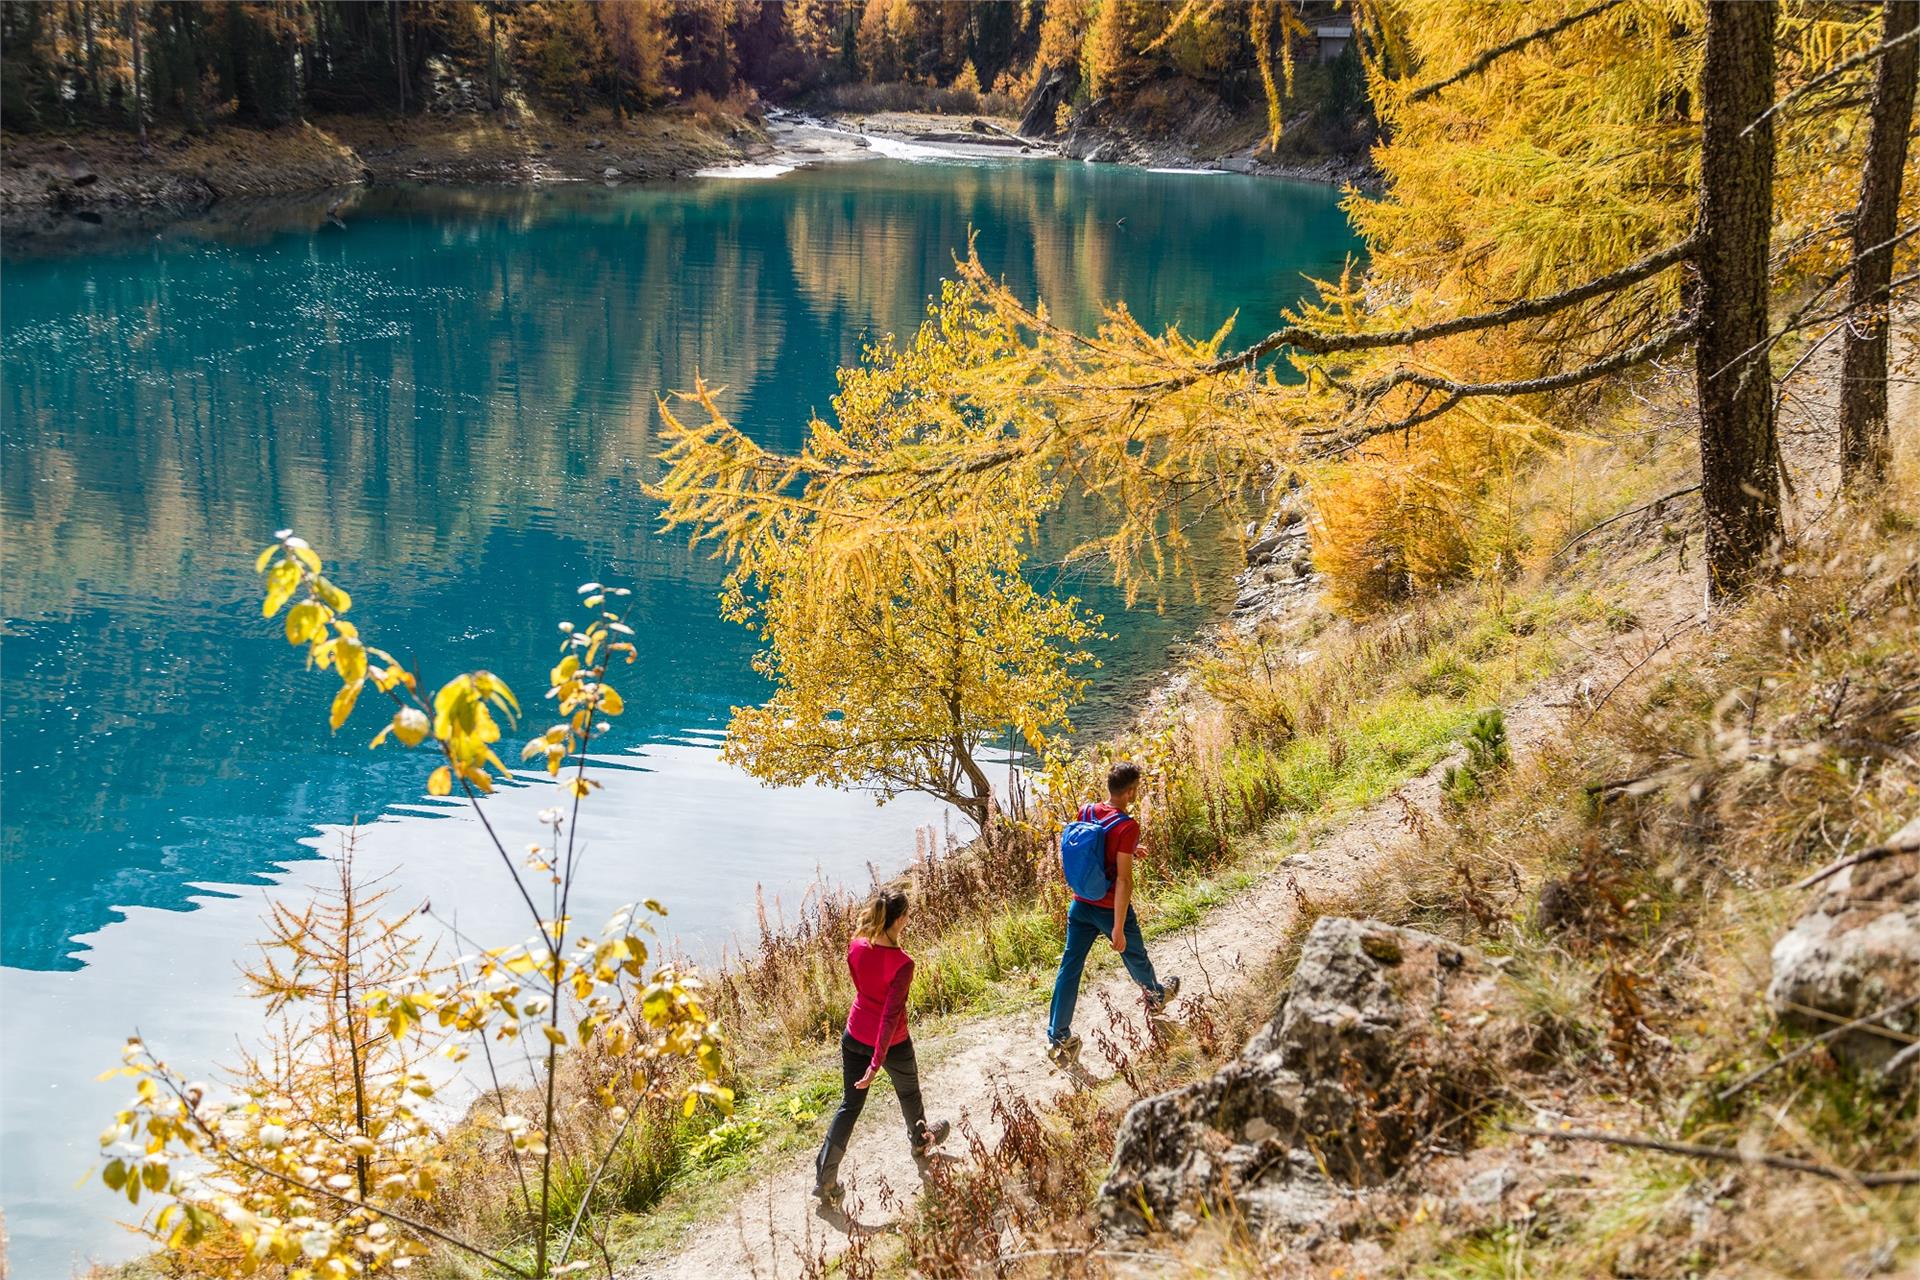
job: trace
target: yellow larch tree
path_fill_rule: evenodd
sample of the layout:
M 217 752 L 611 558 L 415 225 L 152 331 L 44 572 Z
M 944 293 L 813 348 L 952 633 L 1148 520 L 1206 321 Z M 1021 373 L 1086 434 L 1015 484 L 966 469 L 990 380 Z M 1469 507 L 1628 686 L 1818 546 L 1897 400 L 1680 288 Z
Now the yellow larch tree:
M 855 496 L 858 514 L 839 506 L 846 494 L 828 482 L 818 492 L 808 475 L 861 465 L 861 459 L 991 443 L 1008 432 L 1035 430 L 1029 406 L 976 392 L 980 372 L 1018 348 L 1012 331 L 989 314 L 962 305 L 962 290 L 949 285 L 946 301 L 904 347 L 885 339 L 867 350 L 861 367 L 843 371 L 832 422 L 815 420 L 800 459 L 774 460 L 730 425 L 705 387 L 692 395 L 707 420 L 690 428 L 664 405 L 674 467 L 654 493 L 666 503 L 666 521 L 714 543 L 734 561 L 724 598 L 727 615 L 758 630 L 765 644 L 755 664 L 776 686 L 766 705 L 734 709 L 725 756 L 769 783 L 877 787 L 883 797 L 913 789 L 947 800 L 983 826 L 990 820 L 993 793 L 979 752 L 1011 731 L 1031 750 L 1048 751 L 1086 684 L 1073 673 L 1097 624 L 1072 600 L 1056 600 L 1035 590 L 1023 575 L 1025 555 L 1041 514 L 1058 502 L 1058 485 L 1026 469 L 1001 469 L 957 497 L 945 520 L 924 521 L 918 478 L 875 471 Z

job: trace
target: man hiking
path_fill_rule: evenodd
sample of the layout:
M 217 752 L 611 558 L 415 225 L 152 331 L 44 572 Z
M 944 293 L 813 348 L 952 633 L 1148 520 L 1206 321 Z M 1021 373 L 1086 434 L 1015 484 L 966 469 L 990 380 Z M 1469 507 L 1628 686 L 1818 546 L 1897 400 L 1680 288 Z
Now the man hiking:
M 1086 957 L 1097 939 L 1104 937 L 1119 952 L 1130 976 L 1144 991 L 1150 1015 L 1160 1013 L 1179 994 L 1179 978 L 1157 979 L 1132 907 L 1133 863 L 1139 852 L 1140 825 L 1129 811 L 1140 791 L 1141 773 L 1135 763 L 1115 762 L 1108 774 L 1108 801 L 1084 806 L 1062 834 L 1061 855 L 1063 870 L 1074 896 L 1067 917 L 1065 945 L 1053 994 L 1048 1027 L 1048 1058 L 1063 1067 L 1077 1060 L 1082 1041 L 1071 1029 Z

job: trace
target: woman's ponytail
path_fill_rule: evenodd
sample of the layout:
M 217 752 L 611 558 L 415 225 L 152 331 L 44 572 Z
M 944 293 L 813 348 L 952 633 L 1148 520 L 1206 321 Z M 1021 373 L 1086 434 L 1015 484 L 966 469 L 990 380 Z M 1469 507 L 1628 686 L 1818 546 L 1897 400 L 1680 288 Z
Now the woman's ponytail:
M 854 936 L 872 942 L 879 942 L 907 910 L 908 900 L 903 890 L 882 887 L 862 906 L 855 920 Z

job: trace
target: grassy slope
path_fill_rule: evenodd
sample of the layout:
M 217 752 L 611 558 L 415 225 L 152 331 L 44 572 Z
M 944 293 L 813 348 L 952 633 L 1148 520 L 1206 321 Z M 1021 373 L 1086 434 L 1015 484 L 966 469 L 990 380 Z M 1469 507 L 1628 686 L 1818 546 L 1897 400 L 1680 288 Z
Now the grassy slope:
M 1516 584 L 1482 586 L 1366 626 L 1299 624 L 1225 645 L 1204 663 L 1182 708 L 1148 842 L 1174 855 L 1154 860 L 1143 892 L 1150 935 L 1183 926 L 1231 899 L 1265 867 L 1448 754 L 1478 707 L 1510 703 L 1611 635 L 1631 659 L 1593 675 L 1564 729 L 1437 824 L 1418 824 L 1379 875 L 1307 905 L 1299 930 L 1320 913 L 1371 914 L 1455 936 L 1503 959 L 1507 975 L 1501 1019 L 1526 1052 L 1478 1122 L 1478 1151 L 1436 1157 L 1413 1179 L 1370 1200 L 1368 1224 L 1309 1253 L 1280 1250 L 1227 1228 L 1181 1245 L 1172 1271 L 1284 1274 L 1500 1277 L 1613 1274 L 1830 1274 L 1836 1256 L 1906 1257 L 1920 1192 L 1852 1192 L 1794 1176 L 1608 1149 L 1527 1143 L 1505 1127 L 1541 1121 L 1776 1150 L 1862 1169 L 1914 1164 L 1920 1141 L 1914 1101 L 1815 1053 L 1724 1105 L 1711 1092 L 1795 1042 L 1765 1011 L 1766 951 L 1799 902 L 1781 887 L 1833 853 L 1899 826 L 1920 787 L 1910 751 L 1913 720 L 1896 714 L 1920 683 L 1914 614 L 1916 538 L 1911 462 L 1900 483 L 1861 511 L 1831 510 L 1810 526 L 1779 587 L 1703 627 L 1692 625 L 1698 597 L 1697 530 L 1684 503 L 1622 521 Z M 962 1244 L 938 1203 L 968 1203 L 1006 1223 L 1017 1249 L 1090 1248 L 1089 1196 L 1106 1164 L 1114 1122 L 1133 1096 L 1195 1077 L 1269 1011 L 1290 967 L 1282 945 L 1259 983 L 1139 1057 L 1130 1075 L 1020 1127 L 907 1222 L 903 1240 L 841 1259 L 843 1270 L 942 1273 L 963 1263 Z M 1043 889 L 1028 903 L 998 907 L 932 941 L 928 1009 L 949 1015 L 927 1038 L 964 1035 L 972 1012 L 1044 1002 L 1058 909 Z M 629 1258 L 642 1256 L 733 1197 L 779 1153 L 814 1141 L 819 1125 L 791 1124 L 668 1189 L 658 1218 L 617 1229 Z M 1573 468 L 1590 479 L 1563 521 L 1572 530 L 1671 490 L 1692 463 L 1684 445 L 1659 439 Z M 1456 1197 L 1464 1180 L 1497 1166 L 1519 1189 L 1491 1210 Z M 1659 786 L 1598 802 L 1589 785 L 1665 769 Z M 1315 659 L 1275 680 L 1270 649 Z M 1547 474 L 1534 499 L 1562 502 Z M 1031 1274 L 1049 1274 L 1056 1260 L 1027 1260 Z M 813 1075 L 824 1111 L 832 1078 Z M 1107 1273 L 1090 1258 L 1069 1273 Z

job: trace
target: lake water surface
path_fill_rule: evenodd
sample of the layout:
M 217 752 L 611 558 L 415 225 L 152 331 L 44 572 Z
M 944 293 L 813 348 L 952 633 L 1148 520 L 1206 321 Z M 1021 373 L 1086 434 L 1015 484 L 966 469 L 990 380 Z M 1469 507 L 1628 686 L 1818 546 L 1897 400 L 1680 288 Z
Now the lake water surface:
M 738 424 L 768 446 L 791 449 L 866 339 L 914 327 L 972 227 L 988 266 L 1077 324 L 1122 295 L 1146 322 L 1208 332 L 1235 309 L 1250 336 L 1356 248 L 1330 189 L 1223 175 L 1170 175 L 1048 161 L 959 164 L 880 160 L 793 172 L 770 182 L 714 179 L 650 188 L 358 192 L 329 219 L 317 203 L 230 210 L 218 221 L 7 262 L 0 281 L 3 738 L 0 750 L 0 1187 L 17 1275 L 32 1280 L 138 1250 L 98 1183 L 75 1189 L 121 1088 L 93 1080 L 136 1024 L 158 1051 L 197 1072 L 225 1055 L 252 1020 L 237 981 L 267 890 L 301 893 L 343 824 L 359 820 L 361 864 L 477 935 L 503 942 L 522 934 L 469 816 L 423 798 L 421 757 L 364 750 L 375 716 L 328 735 L 329 679 L 309 675 L 260 615 L 251 555 L 276 528 L 295 527 L 333 561 L 361 626 L 401 654 L 418 652 L 430 678 L 484 664 L 526 691 L 540 686 L 559 619 L 585 579 L 631 584 L 641 625 L 607 790 L 590 807 L 583 918 L 637 895 L 666 900 L 682 945 L 705 956 L 753 924 L 756 884 L 792 903 L 818 875 L 853 882 L 908 861 L 916 824 L 943 821 L 932 803 L 811 790 L 769 791 L 717 762 L 728 707 L 762 697 L 749 634 L 715 614 L 720 566 L 656 527 L 640 483 L 658 473 L 658 397 L 704 373 Z M 1097 579 L 1076 583 L 1113 630 L 1084 721 L 1116 717 L 1209 607 L 1128 610 Z M 496 796 L 497 821 L 522 828 L 553 793 L 536 785 Z

